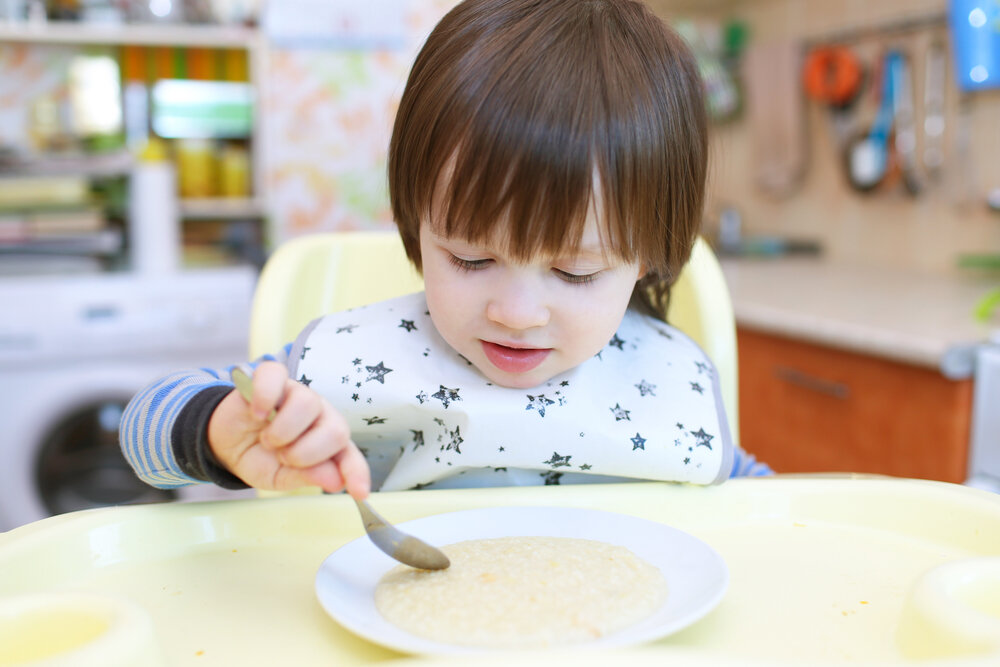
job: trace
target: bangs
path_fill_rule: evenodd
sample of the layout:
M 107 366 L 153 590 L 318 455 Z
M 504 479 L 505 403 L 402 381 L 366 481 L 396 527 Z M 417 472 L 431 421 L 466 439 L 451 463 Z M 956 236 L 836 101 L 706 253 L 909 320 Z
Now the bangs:
M 596 212 L 605 252 L 619 259 L 641 262 L 650 273 L 664 279 L 686 260 L 700 216 L 706 165 L 707 144 L 700 78 L 685 45 L 640 3 L 602 0 L 485 0 L 460 4 L 441 21 L 416 60 L 400 105 L 390 147 L 389 176 L 393 211 L 409 256 L 420 269 L 418 225 L 425 220 L 442 236 L 480 243 L 490 240 L 504 244 L 506 255 L 522 260 L 577 251 L 588 212 Z M 670 239 L 677 232 L 689 239 Z M 685 256 L 675 258 L 672 246 Z

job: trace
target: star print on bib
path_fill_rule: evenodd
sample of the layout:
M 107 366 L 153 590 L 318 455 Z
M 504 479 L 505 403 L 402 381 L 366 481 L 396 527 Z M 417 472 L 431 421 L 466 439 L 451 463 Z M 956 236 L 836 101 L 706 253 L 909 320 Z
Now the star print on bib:
M 627 478 L 710 484 L 729 478 L 734 449 L 722 403 L 717 373 L 704 352 L 687 336 L 659 320 L 630 311 L 606 347 L 580 365 L 530 390 L 496 387 L 440 337 L 429 316 L 423 292 L 325 316 L 311 323 L 300 335 L 289 358 L 291 376 L 303 378 L 348 420 L 354 442 L 362 449 L 372 470 L 373 488 L 385 490 L 436 487 L 579 483 Z

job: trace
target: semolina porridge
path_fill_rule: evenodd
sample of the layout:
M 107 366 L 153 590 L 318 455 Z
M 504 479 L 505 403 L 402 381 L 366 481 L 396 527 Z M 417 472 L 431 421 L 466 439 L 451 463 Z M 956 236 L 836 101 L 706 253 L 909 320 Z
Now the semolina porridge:
M 374 602 L 385 619 L 411 634 L 444 643 L 494 648 L 524 648 L 560 645 L 591 640 L 617 632 L 648 617 L 662 605 L 667 595 L 667 583 L 660 571 L 624 547 L 586 539 L 546 537 L 507 537 L 460 542 L 443 548 L 452 563 L 446 570 L 428 571 L 399 566 L 388 572 L 377 585 Z

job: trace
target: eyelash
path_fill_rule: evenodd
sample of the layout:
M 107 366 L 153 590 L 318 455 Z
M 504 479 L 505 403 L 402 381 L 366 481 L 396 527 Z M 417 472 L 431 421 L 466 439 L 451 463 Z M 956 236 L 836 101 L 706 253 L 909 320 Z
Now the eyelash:
M 464 259 L 453 255 L 449 255 L 450 262 L 458 269 L 465 272 L 472 271 L 481 270 L 485 268 L 491 260 L 487 259 L 471 260 Z M 588 274 L 574 274 L 558 269 L 552 269 L 561 279 L 570 284 L 575 285 L 582 285 L 590 283 L 594 281 L 600 272 Z

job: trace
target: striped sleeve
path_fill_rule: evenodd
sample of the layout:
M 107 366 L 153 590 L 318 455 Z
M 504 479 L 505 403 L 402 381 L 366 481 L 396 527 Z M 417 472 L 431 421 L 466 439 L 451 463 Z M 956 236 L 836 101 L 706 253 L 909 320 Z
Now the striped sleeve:
M 748 453 L 741 448 L 737 447 L 735 449 L 734 464 L 731 472 L 730 477 L 748 477 L 774 475 L 774 471 L 765 463 L 757 461 L 754 455 Z
M 123 455 L 140 479 L 154 487 L 170 489 L 205 481 L 187 473 L 175 454 L 182 449 L 172 440 L 176 434 L 175 425 L 183 410 L 200 394 L 215 387 L 233 387 L 228 375 L 234 366 L 221 369 L 204 368 L 173 373 L 157 380 L 137 393 L 125 408 L 119 428 L 119 438 Z M 286 364 L 291 347 L 289 343 L 278 355 L 266 355 L 248 365 L 253 369 L 262 361 L 268 360 Z

